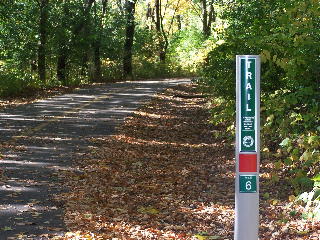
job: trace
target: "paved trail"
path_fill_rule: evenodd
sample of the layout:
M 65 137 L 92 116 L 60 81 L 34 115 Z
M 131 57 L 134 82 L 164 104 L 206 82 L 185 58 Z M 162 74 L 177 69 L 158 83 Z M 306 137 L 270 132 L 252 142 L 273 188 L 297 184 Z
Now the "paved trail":
M 18 107 L 5 109 L 0 111 L 0 168 L 5 169 L 6 181 L 0 184 L 0 240 L 9 239 L 20 239 L 17 237 L 20 233 L 21 239 L 47 239 L 47 234 L 61 234 L 66 230 L 61 217 L 63 213 L 61 203 L 56 202 L 52 199 L 53 195 L 65 190 L 59 185 L 58 172 L 68 169 L 72 169 L 72 160 L 76 155 L 85 152 L 89 145 L 89 138 L 109 135 L 114 133 L 116 126 L 122 122 L 127 115 L 131 113 L 144 102 L 151 98 L 155 93 L 173 85 L 190 82 L 188 79 L 178 80 L 146 81 L 117 83 L 77 90 L 72 93 L 54 97 Z

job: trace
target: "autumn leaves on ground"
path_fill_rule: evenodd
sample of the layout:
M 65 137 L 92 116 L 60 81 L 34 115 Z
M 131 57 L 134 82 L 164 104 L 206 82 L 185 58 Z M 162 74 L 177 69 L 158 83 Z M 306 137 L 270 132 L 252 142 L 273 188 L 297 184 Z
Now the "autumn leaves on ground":
M 80 173 L 66 176 L 71 192 L 64 195 L 67 202 L 66 221 L 71 231 L 91 232 L 96 239 L 118 238 L 123 239 L 183 239 L 198 235 L 208 234 L 216 239 L 232 237 L 233 181 L 233 169 L 232 150 L 222 143 L 216 143 L 212 138 L 213 127 L 208 124 L 208 115 L 205 98 L 199 98 L 193 87 L 181 87 L 177 90 L 170 89 L 163 94 L 159 94 L 153 101 L 137 111 L 118 129 L 117 135 L 99 139 L 91 139 L 98 145 L 90 153 L 77 160 Z
M 232 144 L 213 137 L 215 131 L 222 130 L 209 124 L 208 101 L 197 93 L 195 85 L 186 85 L 170 89 L 158 95 L 149 103 L 138 110 L 119 127 L 116 135 L 92 140 L 96 145 L 86 154 L 75 160 L 76 171 L 63 175 L 70 192 L 58 197 L 65 201 L 66 208 L 65 221 L 70 231 L 63 239 L 221 239 L 233 239 L 234 197 L 234 153 Z M 262 198 L 260 239 L 317 239 L 319 229 L 315 225 L 302 226 L 297 217 L 283 214 L 291 211 L 285 208 L 287 201 L 279 202 Z

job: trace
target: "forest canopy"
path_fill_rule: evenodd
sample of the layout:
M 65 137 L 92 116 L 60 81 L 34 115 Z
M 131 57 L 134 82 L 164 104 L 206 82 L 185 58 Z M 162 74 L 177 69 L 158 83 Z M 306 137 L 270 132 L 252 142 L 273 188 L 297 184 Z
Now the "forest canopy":
M 137 78 L 190 75 L 196 71 L 194 64 L 198 51 L 202 46 L 204 40 L 210 36 L 215 20 L 214 1 L 170 0 L 154 0 L 150 1 L 124 0 L 28 0 L 21 1 L 7 0 L 0 3 L 0 30 L 1 34 L 0 43 L 1 47 L 0 60 L 1 73 L 0 94 L 6 95 L 16 94 L 26 89 L 39 88 L 61 85 L 77 85 L 84 82 L 103 82 L 125 78 Z

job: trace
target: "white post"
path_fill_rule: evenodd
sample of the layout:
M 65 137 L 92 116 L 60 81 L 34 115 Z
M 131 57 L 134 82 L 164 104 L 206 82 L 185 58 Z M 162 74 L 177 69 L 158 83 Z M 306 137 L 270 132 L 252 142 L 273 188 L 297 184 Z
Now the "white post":
M 235 225 L 234 240 L 258 240 L 259 216 L 259 173 L 260 151 L 260 57 L 257 55 L 237 55 L 236 58 L 236 147 L 235 151 L 236 159 L 236 172 L 235 195 Z

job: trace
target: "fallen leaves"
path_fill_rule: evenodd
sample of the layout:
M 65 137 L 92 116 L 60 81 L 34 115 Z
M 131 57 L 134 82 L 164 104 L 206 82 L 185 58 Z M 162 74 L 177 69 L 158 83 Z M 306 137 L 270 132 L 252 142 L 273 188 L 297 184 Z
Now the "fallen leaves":
M 234 197 L 234 147 L 212 137 L 216 127 L 210 124 L 206 100 L 198 95 L 193 85 L 176 87 L 156 96 L 152 102 L 138 110 L 119 127 L 116 135 L 91 139 L 95 146 L 89 153 L 79 156 L 75 163 L 78 172 L 64 172 L 66 183 L 71 191 L 60 196 L 66 204 L 65 222 L 70 230 L 62 239 L 188 239 L 192 240 L 203 239 L 233 239 Z M 320 231 L 317 227 L 300 228 L 297 219 L 286 215 L 285 203 L 273 198 L 269 194 L 262 202 L 260 238 L 264 240 L 277 239 L 298 239 L 296 236 L 314 240 L 313 235 Z M 308 228 L 309 238 L 302 232 Z M 281 222 L 281 217 L 287 220 Z M 293 227 L 297 227 L 299 233 Z
M 159 210 L 151 206 L 147 206 L 149 207 L 139 207 L 137 211 L 140 213 L 153 214 L 158 214 L 159 212 Z
M 0 109 L 3 108 L 21 105 L 24 104 L 31 103 L 41 99 L 47 98 L 53 96 L 59 95 L 72 92 L 75 88 L 76 87 L 70 87 L 63 86 L 59 87 L 54 87 L 46 89 L 34 89 L 26 88 L 24 92 L 20 93 L 20 95 L 9 97 L 2 97 L 0 100 Z
M 88 154 L 81 157 L 77 163 L 81 168 L 82 174 L 75 174 L 68 177 L 71 192 L 64 195 L 67 205 L 66 221 L 71 230 L 82 230 L 82 234 L 91 233 L 104 239 L 114 238 L 125 239 L 195 239 L 194 234 L 205 231 L 213 236 L 217 236 L 216 231 L 226 238 L 231 235 L 232 222 L 220 216 L 229 216 L 232 220 L 232 201 L 233 177 L 226 177 L 225 173 L 233 168 L 232 164 L 225 165 L 224 159 L 228 153 L 221 155 L 217 151 L 226 152 L 224 146 L 213 141 L 210 131 L 211 127 L 207 121 L 208 117 L 206 106 L 206 100 L 202 98 L 185 98 L 173 97 L 178 94 L 196 94 L 194 87 L 190 86 L 166 92 L 157 96 L 151 103 L 140 109 L 132 116 L 127 119 L 124 125 L 119 128 L 116 135 L 98 139 L 91 139 L 98 146 Z M 216 177 L 223 181 L 229 189 L 230 193 L 222 192 L 216 192 L 217 187 L 214 182 Z M 214 162 L 220 160 L 224 166 Z M 222 149 L 217 149 L 218 144 Z

